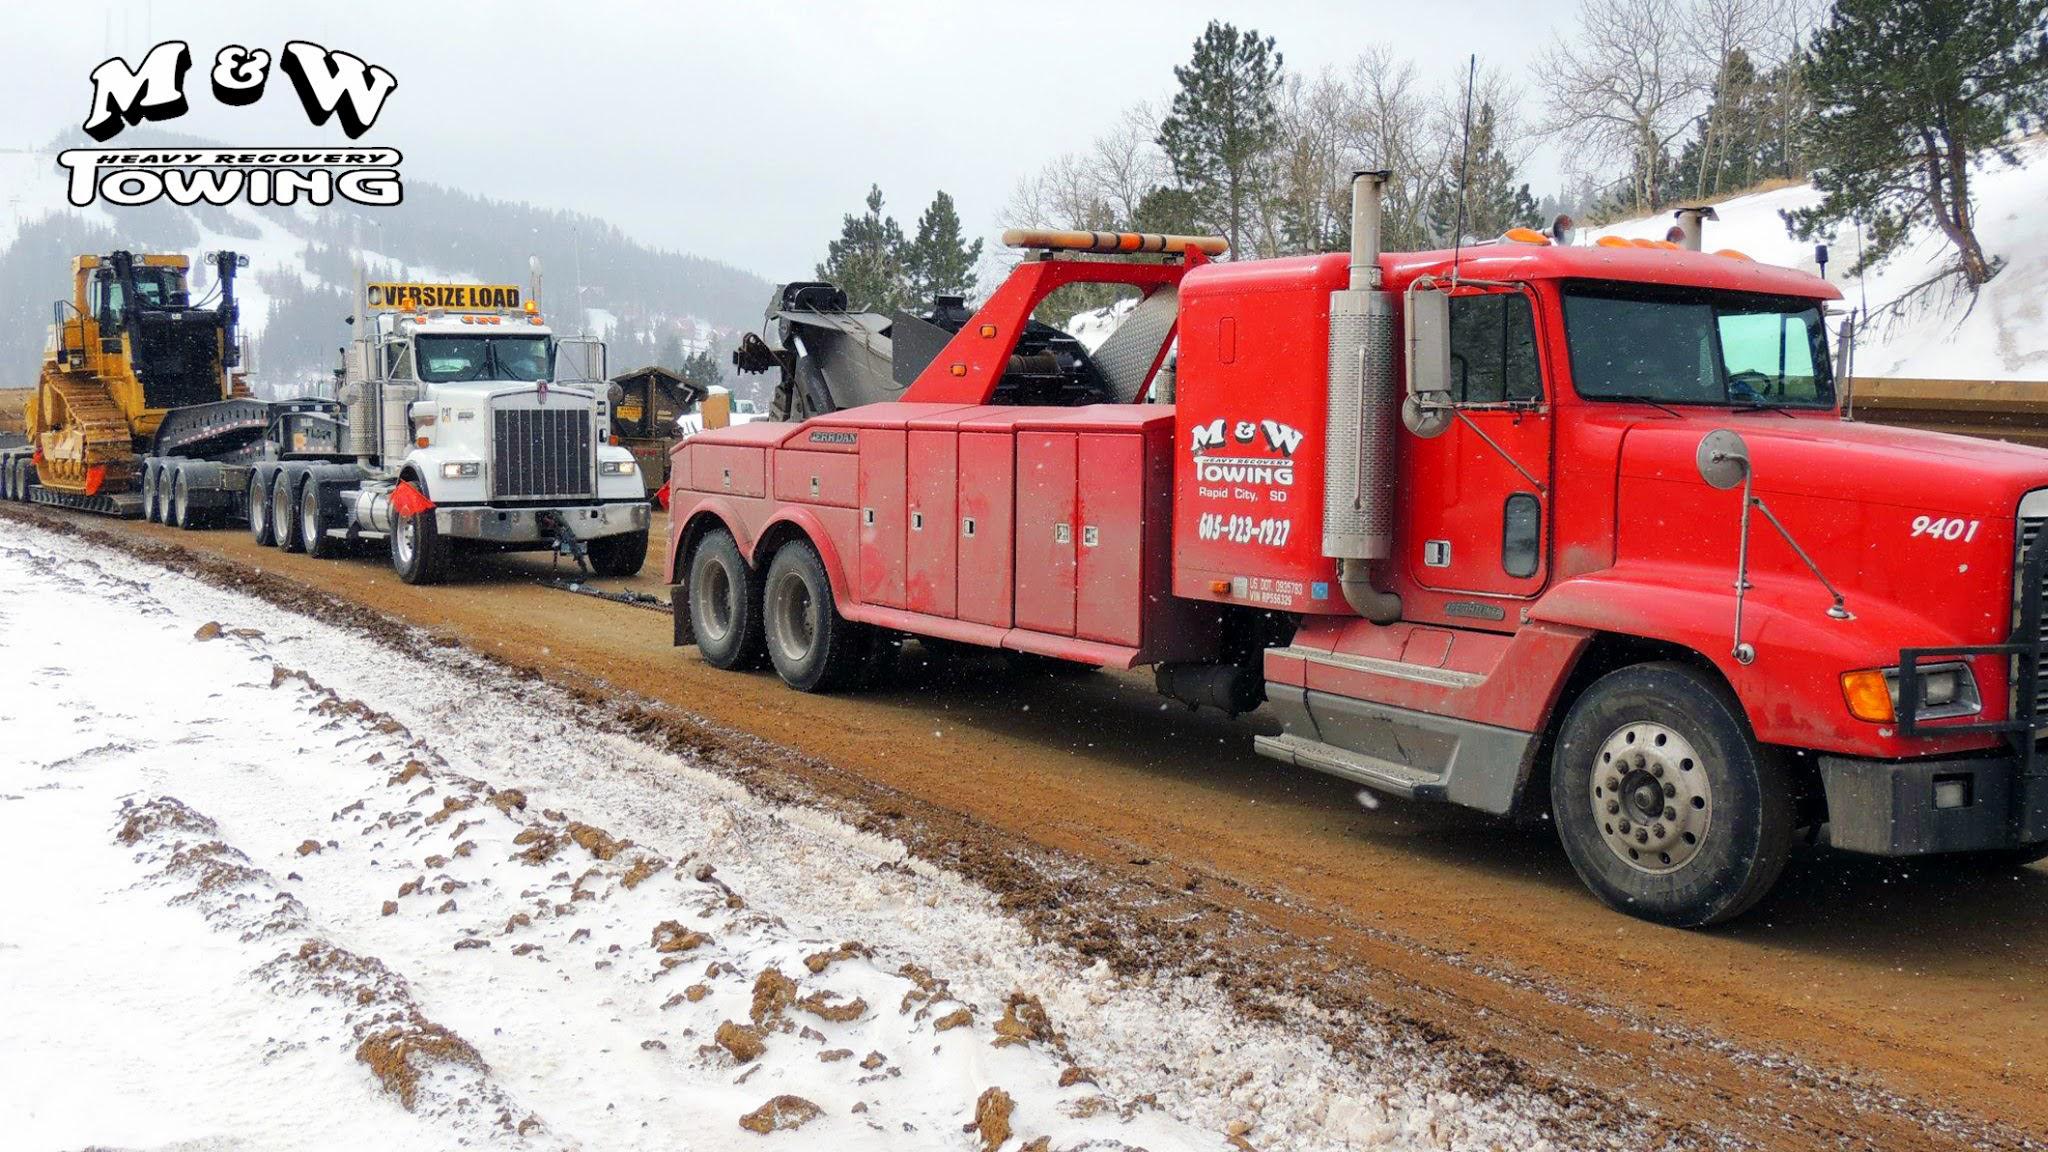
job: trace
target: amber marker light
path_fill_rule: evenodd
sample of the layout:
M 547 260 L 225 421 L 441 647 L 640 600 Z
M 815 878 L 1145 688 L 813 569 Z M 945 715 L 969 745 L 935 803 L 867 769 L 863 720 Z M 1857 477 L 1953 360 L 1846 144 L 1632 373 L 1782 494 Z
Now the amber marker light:
M 1847 707 L 1852 715 L 1861 720 L 1878 723 L 1891 722 L 1895 715 L 1890 690 L 1884 674 L 1876 669 L 1845 673 L 1841 677 L 1842 689 Z

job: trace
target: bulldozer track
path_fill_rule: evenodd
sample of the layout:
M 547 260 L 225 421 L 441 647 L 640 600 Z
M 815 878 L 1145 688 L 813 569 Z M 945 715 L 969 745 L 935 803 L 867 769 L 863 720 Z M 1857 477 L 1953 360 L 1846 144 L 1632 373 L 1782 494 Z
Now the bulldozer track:
M 60 401 L 63 409 L 54 421 L 58 431 L 46 435 L 40 471 L 43 488 L 85 495 L 89 471 L 96 467 L 105 469 L 96 495 L 111 495 L 131 489 L 140 471 L 127 418 L 99 379 L 56 371 L 45 375 L 44 382 Z

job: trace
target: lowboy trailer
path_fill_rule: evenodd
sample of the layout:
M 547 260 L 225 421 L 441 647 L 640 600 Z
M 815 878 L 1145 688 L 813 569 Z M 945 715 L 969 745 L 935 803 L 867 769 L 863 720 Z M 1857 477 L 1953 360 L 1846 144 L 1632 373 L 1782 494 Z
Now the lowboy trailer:
M 1737 917 L 1771 889 L 1799 828 L 1825 829 L 1836 848 L 1885 855 L 1953 854 L 2007 867 L 2048 855 L 2048 771 L 2037 741 L 2047 721 L 2048 451 L 1843 421 L 1825 319 L 1837 290 L 1813 276 L 1674 244 L 1572 249 L 1525 231 L 1457 251 L 1392 254 L 1378 250 L 1380 172 L 1357 176 L 1349 253 L 1213 264 L 1221 242 L 1176 237 L 1017 233 L 1005 240 L 1036 253 L 919 366 L 900 399 L 698 434 L 674 449 L 667 577 L 675 587 L 678 638 L 724 669 L 770 663 L 790 686 L 816 692 L 857 682 L 884 639 L 905 635 L 1118 668 L 1153 665 L 1160 691 L 1193 705 L 1270 710 L 1284 731 L 1254 738 L 1260 753 L 1406 798 L 1448 801 L 1496 814 L 1548 814 L 1583 882 L 1615 909 L 1691 927 Z M 1126 285 L 1143 299 L 1095 353 L 1027 365 L 1012 354 L 1042 299 L 1073 282 Z M 1051 370 L 1074 384 L 1026 402 L 1014 376 Z M 1072 252 L 1161 251 L 1160 262 L 1079 261 Z

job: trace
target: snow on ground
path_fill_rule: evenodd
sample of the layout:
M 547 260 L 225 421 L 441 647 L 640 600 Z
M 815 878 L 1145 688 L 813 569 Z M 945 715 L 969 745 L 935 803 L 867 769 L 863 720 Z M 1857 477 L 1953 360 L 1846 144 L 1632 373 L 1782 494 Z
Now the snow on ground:
M 2040 210 L 2048 189 L 2048 139 L 2035 137 L 2018 145 L 2019 168 L 1994 159 L 1973 170 L 1979 237 L 1989 255 L 2005 258 L 2008 266 L 1982 290 L 1974 306 L 1936 292 L 1891 321 L 1881 318 L 1858 335 L 1855 370 L 1860 376 L 2048 381 L 2048 324 L 2044 324 L 2044 301 L 2048 301 L 2048 214 Z M 1780 213 L 1815 205 L 1821 196 L 1808 184 L 1734 198 L 1714 205 L 1720 220 L 1706 224 L 1705 249 L 1734 249 L 1760 261 L 1815 273 L 1814 243 L 1790 238 Z M 1873 316 L 1955 259 L 1953 250 L 1935 229 L 1922 227 L 1894 257 L 1859 281 L 1847 273 L 1858 258 L 1857 229 L 1845 223 L 1829 243 L 1828 278 L 1841 289 L 1849 306 L 1860 307 L 1866 296 Z M 1581 244 L 1603 235 L 1660 239 L 1674 222 L 1669 212 L 1587 231 Z
M 765 1138 L 793 1148 L 1539 1148 L 1545 1145 L 1504 1105 L 1445 1094 L 1407 1057 L 1350 1065 L 1298 1029 L 1240 1019 L 1205 981 L 1127 979 L 1025 935 L 983 890 L 809 808 L 769 806 L 718 775 L 591 724 L 572 699 L 449 648 L 413 655 L 69 538 L 15 524 L 0 551 L 0 716 L 14 753 L 0 767 L 0 870 L 17 879 L 0 930 L 0 1107 L 11 1148 L 446 1148 L 462 1142 L 542 1147 L 752 1149 L 759 1128 L 800 1127 Z

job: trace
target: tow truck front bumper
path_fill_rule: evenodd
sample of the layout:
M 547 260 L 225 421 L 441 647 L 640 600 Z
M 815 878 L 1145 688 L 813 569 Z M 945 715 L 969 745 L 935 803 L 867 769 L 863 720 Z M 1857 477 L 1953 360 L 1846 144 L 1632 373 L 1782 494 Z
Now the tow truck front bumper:
M 2028 762 L 2042 763 L 2041 749 L 2031 758 L 2011 750 L 1988 756 L 1933 760 L 1887 761 L 1822 755 L 1819 759 L 1828 809 L 1829 843 L 1844 850 L 1892 856 L 1967 852 L 2016 848 L 2048 841 L 2048 776 L 2027 773 Z
M 2018 590 L 2015 625 L 2005 644 L 1908 648 L 1900 650 L 1896 728 L 1904 737 L 1969 732 L 1997 733 L 2006 746 L 1997 753 L 1942 759 L 1890 761 L 1822 755 L 1819 759 L 1827 803 L 1831 843 L 1843 849 L 1886 855 L 1949 853 L 2027 847 L 2048 841 L 2048 692 L 2042 690 L 2048 675 L 2048 535 L 2043 532 L 2022 554 L 2014 576 Z M 1958 659 L 2004 660 L 2011 671 L 2011 698 L 2005 719 L 1957 723 L 1923 717 L 1918 667 Z
M 650 521 L 650 505 L 644 502 L 615 502 L 587 505 L 496 508 L 485 506 L 435 506 L 436 530 L 445 537 L 475 540 L 504 545 L 541 545 L 557 539 L 547 523 L 553 517 L 580 541 L 646 530 Z

